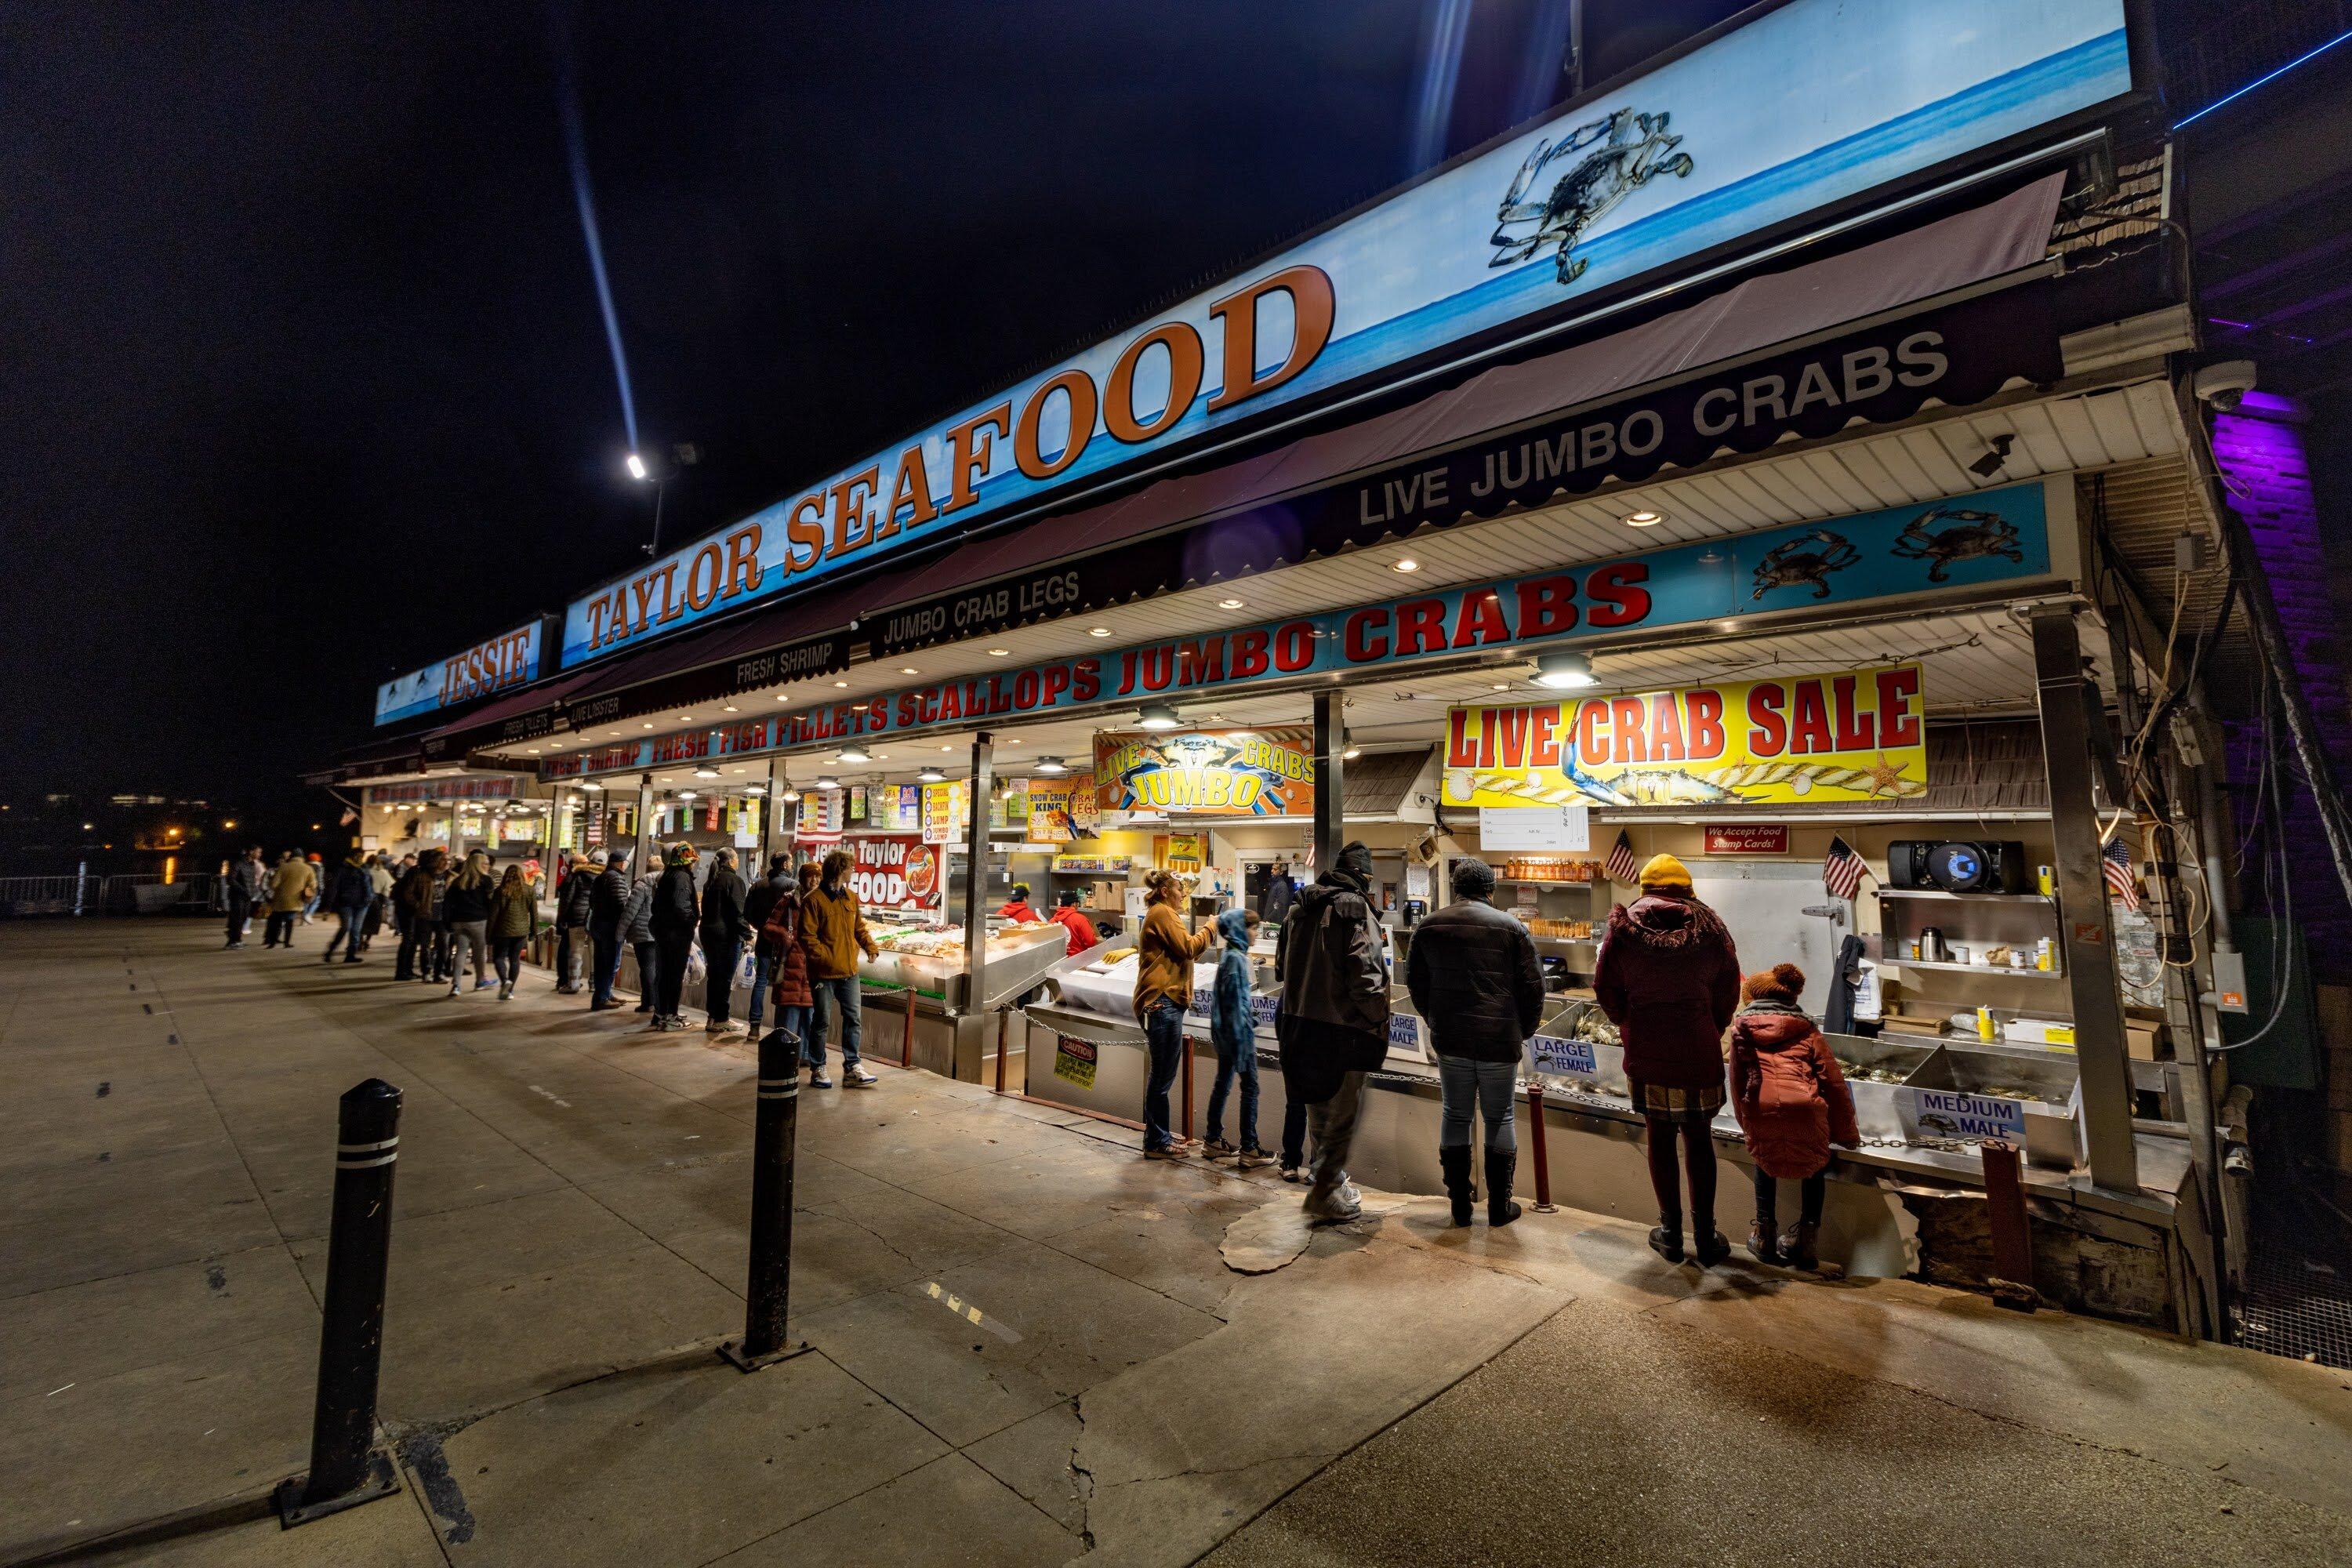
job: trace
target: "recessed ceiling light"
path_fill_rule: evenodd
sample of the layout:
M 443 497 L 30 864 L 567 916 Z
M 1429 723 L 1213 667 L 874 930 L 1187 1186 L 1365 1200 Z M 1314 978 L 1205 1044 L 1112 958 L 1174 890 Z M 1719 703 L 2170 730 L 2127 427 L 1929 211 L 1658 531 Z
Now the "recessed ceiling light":
M 1229 610 L 1239 609 L 1244 607 L 1244 601 L 1238 598 L 1226 598 L 1219 602 L 1220 607 Z
M 951 745 L 940 745 L 940 750 L 943 752 L 952 752 L 955 748 Z
M 526 748 L 527 754 L 540 754 L 541 748 L 533 747 Z
M 723 706 L 722 711 L 732 713 L 739 711 L 738 706 L 730 703 Z
M 749 771 L 747 767 L 741 766 L 736 766 L 730 770 L 732 773 L 740 774 L 744 773 Z
M 1108 637 L 1113 635 L 1111 628 L 1098 626 L 1089 628 L 1089 636 L 1096 637 Z
M 687 722 L 691 722 L 694 716 L 690 713 L 681 713 L 678 717 L 680 721 Z
M 1005 657 L 1009 656 L 1010 649 L 995 647 L 986 650 L 990 657 Z
M 1622 520 L 1628 526 L 1642 528 L 1654 526 L 1664 521 L 1664 514 L 1656 510 L 1645 509 L 1628 513 Z
M 643 723 L 641 727 L 645 730 L 650 731 L 656 727 L 651 722 L 647 721 Z
M 914 676 L 919 673 L 919 669 L 914 667 L 901 667 L 899 671 L 902 675 Z
M 788 695 L 780 693 L 776 695 L 774 700 L 779 703 L 787 703 L 790 700 Z
M 1402 574 L 1410 574 L 1421 570 L 1421 564 L 1415 558 L 1404 557 L 1397 560 L 1391 563 L 1391 569 Z
M 844 689 L 847 688 L 850 683 L 845 680 L 837 680 L 833 683 L 837 688 Z
M 1493 684 L 1490 689 L 1495 691 L 1507 691 L 1512 689 L 1509 682 L 1498 682 Z

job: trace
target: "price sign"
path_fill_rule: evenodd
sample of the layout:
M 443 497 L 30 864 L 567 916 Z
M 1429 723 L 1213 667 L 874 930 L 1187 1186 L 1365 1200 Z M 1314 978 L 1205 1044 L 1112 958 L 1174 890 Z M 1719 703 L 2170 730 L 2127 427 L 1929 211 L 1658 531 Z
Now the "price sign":
M 1530 1037 L 1528 1044 L 1535 1071 L 1564 1076 L 1592 1077 L 1599 1073 L 1596 1055 L 1592 1042 L 1567 1037 L 1538 1035 Z

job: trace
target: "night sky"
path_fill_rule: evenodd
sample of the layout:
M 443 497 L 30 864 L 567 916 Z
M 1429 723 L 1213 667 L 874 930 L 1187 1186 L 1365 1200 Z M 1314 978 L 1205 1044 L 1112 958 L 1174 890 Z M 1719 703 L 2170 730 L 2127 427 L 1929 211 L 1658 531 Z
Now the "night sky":
M 567 167 L 562 106 L 568 58 L 644 447 L 694 441 L 704 461 L 668 490 L 664 535 L 676 541 L 740 514 L 1148 311 L 1383 188 L 1563 97 L 1564 0 L 1171 0 L 1171 4 L 471 5 L 16 5 L 1 14 L 0 318 L 6 673 L 0 693 L 13 798 L 56 789 L 200 794 L 299 806 L 294 775 L 368 738 L 374 683 L 527 618 L 628 563 L 650 530 L 649 493 L 621 477 L 625 428 Z M 1716 3 L 1594 0 L 1588 23 L 1601 75 L 1738 7 Z M 1432 37 L 1468 12 L 1451 112 L 1434 134 L 1416 128 Z

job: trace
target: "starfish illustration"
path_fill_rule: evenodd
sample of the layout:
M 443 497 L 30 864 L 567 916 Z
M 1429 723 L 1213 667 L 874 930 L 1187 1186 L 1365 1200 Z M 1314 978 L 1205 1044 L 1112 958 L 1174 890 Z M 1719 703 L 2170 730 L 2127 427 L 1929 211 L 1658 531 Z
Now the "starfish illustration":
M 1866 794 L 1874 798 L 1883 792 L 1890 797 L 1901 795 L 1904 780 L 1901 767 L 1888 763 L 1883 750 L 1877 753 L 1877 762 L 1867 769 L 1870 782 Z

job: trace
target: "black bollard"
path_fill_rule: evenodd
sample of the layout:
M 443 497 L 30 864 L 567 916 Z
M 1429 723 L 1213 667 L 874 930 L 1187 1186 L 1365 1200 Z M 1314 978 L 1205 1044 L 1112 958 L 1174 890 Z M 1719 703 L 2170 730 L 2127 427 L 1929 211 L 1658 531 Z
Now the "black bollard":
M 807 1352 L 810 1344 L 786 1345 L 799 1074 L 800 1038 L 779 1027 L 760 1040 L 753 1165 L 754 1173 L 746 1331 L 741 1342 L 720 1346 L 719 1354 L 745 1373 Z
M 289 1528 L 398 1491 L 397 1472 L 387 1456 L 373 1447 L 401 1089 L 375 1078 L 347 1090 L 340 1101 L 336 1170 L 310 1470 L 279 1485 L 275 1499 L 282 1527 Z

